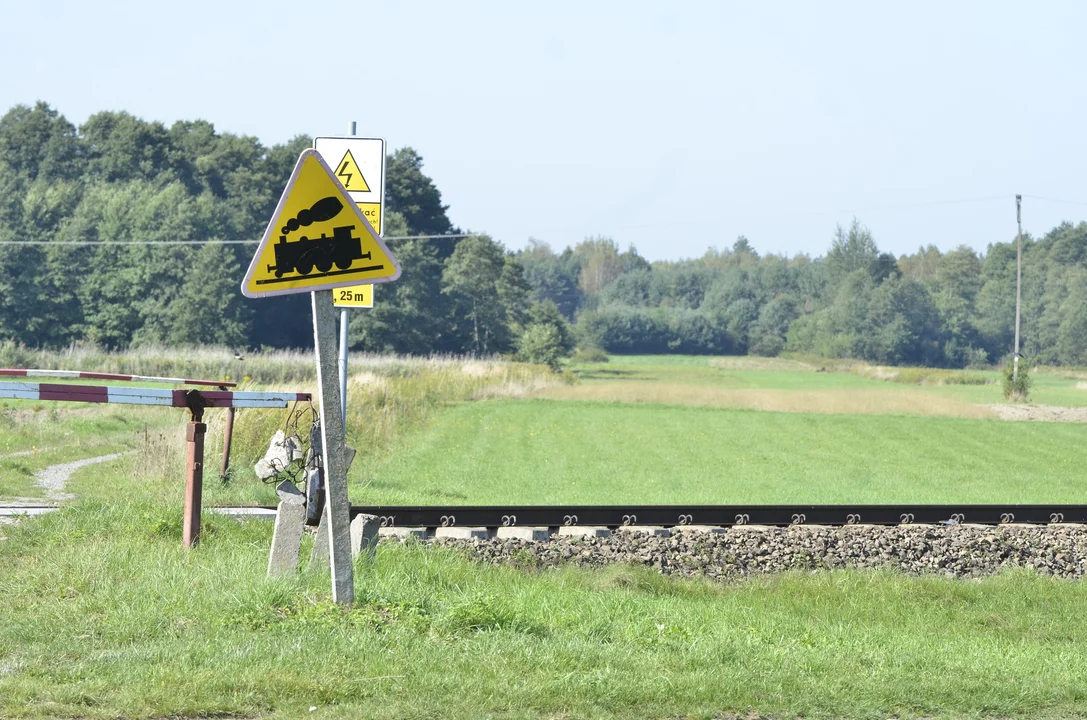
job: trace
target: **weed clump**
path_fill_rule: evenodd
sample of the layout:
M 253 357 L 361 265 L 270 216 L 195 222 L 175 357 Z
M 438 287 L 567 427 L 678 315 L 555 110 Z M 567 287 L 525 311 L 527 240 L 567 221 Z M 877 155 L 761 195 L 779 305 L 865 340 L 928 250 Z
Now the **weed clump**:
M 571 361 L 578 363 L 608 363 L 610 360 L 608 355 L 601 348 L 593 346 L 582 346 L 577 348 L 571 357 Z
M 1004 397 L 1011 402 L 1026 402 L 1029 398 L 1029 392 L 1033 382 L 1028 369 L 1029 364 L 1026 359 L 1021 357 L 1017 375 L 1016 373 L 1014 356 L 1009 355 L 1005 360 L 1002 375 L 1002 385 Z

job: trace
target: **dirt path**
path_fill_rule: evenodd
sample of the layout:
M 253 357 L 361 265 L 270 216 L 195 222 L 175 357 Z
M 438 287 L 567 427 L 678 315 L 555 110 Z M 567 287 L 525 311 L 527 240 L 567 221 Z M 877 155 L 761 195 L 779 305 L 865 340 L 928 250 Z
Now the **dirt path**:
M 77 470 L 90 465 L 111 461 L 129 454 L 134 451 L 124 452 L 89 458 L 67 463 L 50 466 L 36 472 L 34 477 L 37 485 L 45 490 L 46 499 L 52 501 L 58 501 L 70 499 L 75 496 L 64 492 L 65 487 L 72 474 Z

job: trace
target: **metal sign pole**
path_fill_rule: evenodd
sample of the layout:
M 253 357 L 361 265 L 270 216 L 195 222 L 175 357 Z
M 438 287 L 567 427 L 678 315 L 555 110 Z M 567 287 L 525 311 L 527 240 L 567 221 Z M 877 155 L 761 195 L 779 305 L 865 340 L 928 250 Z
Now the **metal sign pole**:
M 347 393 L 348 346 L 349 311 L 346 307 L 341 309 L 340 320 L 339 361 L 340 400 L 342 412 L 344 434 L 346 437 Z M 350 121 L 350 136 L 356 136 L 356 121 Z
M 340 604 L 351 605 L 354 600 L 354 585 L 350 530 L 350 508 L 346 478 L 346 446 L 340 402 L 341 396 L 336 369 L 336 315 L 332 300 L 332 290 L 319 290 L 311 293 L 317 375 L 321 408 L 321 425 L 326 492 L 326 511 L 324 522 L 328 535 L 333 601 Z

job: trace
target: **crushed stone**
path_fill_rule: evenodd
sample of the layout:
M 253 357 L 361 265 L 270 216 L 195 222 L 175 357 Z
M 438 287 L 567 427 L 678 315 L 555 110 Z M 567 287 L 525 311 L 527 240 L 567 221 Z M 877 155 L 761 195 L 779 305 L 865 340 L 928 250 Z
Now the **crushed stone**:
M 605 538 L 573 538 L 554 536 L 547 543 L 511 539 L 431 539 L 426 542 L 462 548 L 472 557 L 486 563 L 538 569 L 566 564 L 594 567 L 620 563 L 650 567 L 669 575 L 728 579 L 768 573 L 856 568 L 893 568 L 911 575 L 931 574 L 962 578 L 997 574 L 1008 568 L 1027 568 L 1042 574 L 1079 579 L 1087 573 L 1087 525 L 1016 526 L 882 526 L 804 527 L 730 530 L 719 534 L 676 533 L 668 537 L 619 532 Z

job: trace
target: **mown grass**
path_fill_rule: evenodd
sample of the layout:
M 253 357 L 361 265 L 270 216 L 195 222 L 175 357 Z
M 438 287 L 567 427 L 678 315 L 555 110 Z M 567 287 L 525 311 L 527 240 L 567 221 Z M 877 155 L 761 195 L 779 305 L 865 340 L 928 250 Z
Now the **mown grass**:
M 367 466 L 370 482 L 352 493 L 357 502 L 398 504 L 561 503 L 708 503 L 1083 502 L 1082 468 L 1087 466 L 1087 425 L 1075 423 L 1018 423 L 954 418 L 773 413 L 645 404 L 529 400 L 463 404 L 431 420 L 424 432 L 413 435 L 386 459 Z
M 85 501 L 10 530 L 0 553 L 0 717 L 189 717 L 223 715 L 274 717 L 616 718 L 713 717 L 754 714 L 777 717 L 1071 717 L 1087 703 L 1087 656 L 1079 646 L 1087 637 L 1086 586 L 1020 572 L 975 581 L 907 577 L 891 571 L 794 574 L 723 584 L 661 577 L 651 570 L 619 566 L 600 571 L 573 569 L 540 572 L 475 565 L 452 550 L 408 545 L 383 546 L 374 565 L 357 565 L 357 605 L 346 612 L 329 603 L 327 576 L 305 572 L 276 582 L 263 578 L 271 524 L 207 517 L 202 546 L 192 553 L 181 550 L 178 492 L 119 481 L 126 493 L 114 502 Z

